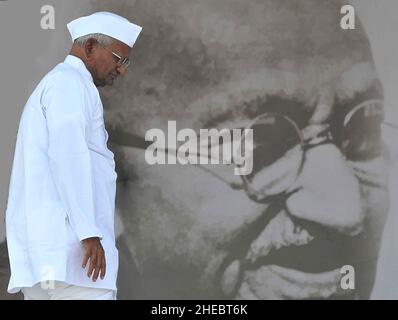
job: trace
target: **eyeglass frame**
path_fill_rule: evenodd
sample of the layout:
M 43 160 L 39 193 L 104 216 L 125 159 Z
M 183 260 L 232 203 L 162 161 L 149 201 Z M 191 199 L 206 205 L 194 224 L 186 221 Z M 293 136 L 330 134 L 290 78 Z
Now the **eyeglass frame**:
M 119 55 L 111 50 L 105 46 L 102 46 L 102 48 L 106 50 L 112 54 L 112 55 L 118 59 L 118 62 L 115 62 L 119 65 L 122 66 L 126 69 L 130 66 L 131 62 L 132 61 L 128 58 L 124 58 Z

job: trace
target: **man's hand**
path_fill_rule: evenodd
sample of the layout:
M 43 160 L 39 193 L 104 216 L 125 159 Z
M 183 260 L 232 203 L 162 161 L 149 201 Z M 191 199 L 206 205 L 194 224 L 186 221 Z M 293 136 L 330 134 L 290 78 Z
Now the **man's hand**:
M 100 274 L 101 279 L 104 279 L 106 271 L 106 264 L 105 253 L 100 241 L 98 237 L 93 237 L 82 240 L 83 248 L 84 246 L 85 255 L 83 261 L 82 267 L 85 268 L 89 259 L 90 259 L 90 262 L 87 275 L 91 278 L 93 273 L 92 281 L 95 282 Z

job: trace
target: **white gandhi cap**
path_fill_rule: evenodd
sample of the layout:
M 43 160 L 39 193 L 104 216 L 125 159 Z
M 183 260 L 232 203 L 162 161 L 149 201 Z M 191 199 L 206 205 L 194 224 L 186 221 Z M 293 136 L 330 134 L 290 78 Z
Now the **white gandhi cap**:
M 67 27 L 71 35 L 73 41 L 78 38 L 89 34 L 100 33 L 116 39 L 124 43 L 132 48 L 142 29 L 143 28 L 132 23 L 126 19 L 113 13 L 107 12 L 98 12 L 91 15 L 78 18 L 67 24 Z

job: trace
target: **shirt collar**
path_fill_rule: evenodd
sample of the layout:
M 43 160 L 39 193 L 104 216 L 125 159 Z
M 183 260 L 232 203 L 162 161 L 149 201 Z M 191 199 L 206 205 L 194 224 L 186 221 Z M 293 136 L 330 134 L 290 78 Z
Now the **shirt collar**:
M 64 63 L 65 63 L 77 69 L 80 73 L 89 78 L 89 80 L 93 82 L 93 79 L 91 74 L 86 67 L 84 63 L 81 59 L 77 57 L 72 55 L 68 55 L 64 61 Z

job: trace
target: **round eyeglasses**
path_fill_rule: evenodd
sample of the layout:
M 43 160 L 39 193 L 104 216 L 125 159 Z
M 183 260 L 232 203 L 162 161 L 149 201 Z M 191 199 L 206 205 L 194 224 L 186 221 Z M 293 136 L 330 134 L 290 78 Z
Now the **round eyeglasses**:
M 251 129 L 252 135 L 252 157 L 253 169 L 249 174 L 235 175 L 236 170 L 241 170 L 242 166 L 236 163 L 226 164 L 211 164 L 189 163 L 203 170 L 237 190 L 244 190 L 249 198 L 257 202 L 268 203 L 278 196 L 291 194 L 298 190 L 296 182 L 302 170 L 306 154 L 310 149 L 323 144 L 335 144 L 341 151 L 347 161 L 362 161 L 380 156 L 382 152 L 381 141 L 381 125 L 384 120 L 384 104 L 382 100 L 373 99 L 365 101 L 358 105 L 346 114 L 341 122 L 340 127 L 332 133 L 331 124 L 327 123 L 319 124 L 311 124 L 301 129 L 297 123 L 288 116 L 277 113 L 263 113 L 251 121 L 245 129 Z M 126 142 L 122 145 L 143 149 L 152 143 L 141 137 L 129 135 L 121 132 L 113 133 Z M 179 151 L 165 148 L 163 152 L 171 151 L 178 156 L 186 158 L 186 154 Z M 246 137 L 243 133 L 239 145 L 243 148 Z M 191 155 L 201 157 L 200 153 Z M 238 148 L 236 152 L 243 151 Z M 208 152 L 205 157 L 210 157 Z
M 103 46 L 103 48 L 111 53 L 116 59 L 115 62 L 116 60 L 117 65 L 123 66 L 126 69 L 130 66 L 131 62 L 128 58 L 124 58 L 119 55 L 106 47 Z

